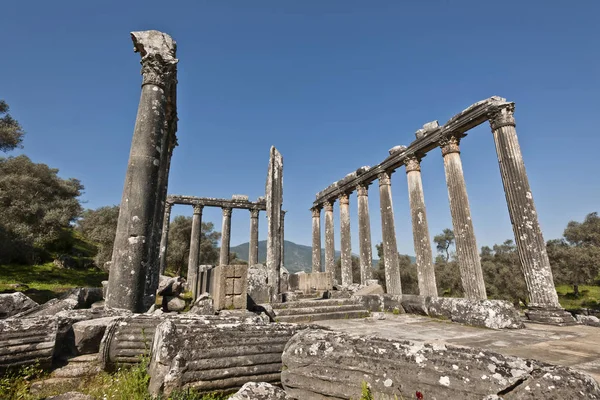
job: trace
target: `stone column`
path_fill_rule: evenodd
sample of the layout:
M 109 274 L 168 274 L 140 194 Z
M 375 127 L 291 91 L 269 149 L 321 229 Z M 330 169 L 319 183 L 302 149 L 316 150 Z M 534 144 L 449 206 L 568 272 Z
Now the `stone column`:
M 201 205 L 194 205 L 193 207 L 192 228 L 191 233 L 190 248 L 188 260 L 188 264 L 187 279 L 188 285 L 191 285 L 195 280 L 199 264 L 201 233 L 201 226 L 203 206 Z
M 321 209 L 317 207 L 311 208 L 312 214 L 312 273 L 321 272 L 321 241 L 320 218 L 320 213 Z
M 353 283 L 352 271 L 351 246 L 350 216 L 349 213 L 349 194 L 345 193 L 339 197 L 340 205 L 340 224 L 341 246 L 341 271 L 342 285 L 347 286 Z
M 455 238 L 457 255 L 460 267 L 462 284 L 466 299 L 487 299 L 478 249 L 472 222 L 468 197 L 463 172 L 459 144 L 461 135 L 450 135 L 440 141 L 444 163 L 450 207 Z
M 258 263 L 258 239 L 259 235 L 258 226 L 259 209 L 251 209 L 250 211 L 251 215 L 250 228 L 249 254 L 249 258 L 248 262 L 250 266 L 254 265 Z
M 325 216 L 325 272 L 330 272 L 333 278 L 335 275 L 335 255 L 334 232 L 334 225 L 333 206 L 333 202 L 324 202 Z
M 150 248 L 156 244 L 152 239 L 157 202 L 159 173 L 161 168 L 160 162 L 161 158 L 160 151 L 164 139 L 166 122 L 167 94 L 175 83 L 174 79 L 176 67 L 176 44 L 169 35 L 156 31 L 145 31 L 131 33 L 135 51 L 141 54 L 143 80 L 140 101 L 134 131 L 115 238 L 106 302 L 106 307 L 124 309 L 134 312 L 146 312 L 144 298 L 148 268 L 152 252 Z
M 161 236 L 160 247 L 159 259 L 160 273 L 162 276 L 165 272 L 167 267 L 168 236 L 170 225 L 170 216 L 173 204 L 167 202 L 165 206 L 165 210 L 163 220 L 162 232 Z
M 230 242 L 231 222 L 232 208 L 223 207 L 222 210 L 223 219 L 222 220 L 222 226 L 220 254 L 219 265 L 229 265 Z
M 283 267 L 285 264 L 284 260 L 285 252 L 285 247 L 284 242 L 285 244 L 284 225 L 285 215 L 287 211 L 283 210 L 281 210 L 281 218 L 280 233 L 281 247 L 280 251 L 281 257 L 281 266 Z
M 368 201 L 368 189 L 369 183 L 364 183 L 357 186 L 358 217 L 359 231 L 358 229 L 359 238 L 360 258 L 361 284 L 365 285 L 367 280 L 371 279 L 372 275 L 372 247 L 370 225 L 370 221 Z
M 514 109 L 514 103 L 507 103 L 493 111 L 489 116 L 499 162 L 502 180 L 514 233 L 522 270 L 530 297 L 529 311 L 527 314 L 530 319 L 548 323 L 573 323 L 573 318 L 569 313 L 563 310 L 558 301 L 545 243 L 539 223 L 515 128 Z
M 410 208 L 411 212 L 413 232 L 413 237 L 416 260 L 418 278 L 419 292 L 420 296 L 426 296 L 437 297 L 437 290 L 435 273 L 432 256 L 432 251 L 426 213 L 421 176 L 420 158 L 413 155 L 405 159 L 405 163 L 407 176 Z
M 275 147 L 271 147 L 270 152 L 266 189 L 266 211 L 268 223 L 267 236 L 267 247 L 266 264 L 268 272 L 268 284 L 269 295 L 271 302 L 281 302 L 280 289 L 280 278 L 282 258 L 281 257 L 281 215 L 283 199 L 283 159 L 280 153 Z
M 387 293 L 397 295 L 402 294 L 397 245 L 396 239 L 393 207 L 391 189 L 391 172 L 386 171 L 378 175 L 380 195 L 380 210 L 382 222 L 382 234 L 385 274 Z

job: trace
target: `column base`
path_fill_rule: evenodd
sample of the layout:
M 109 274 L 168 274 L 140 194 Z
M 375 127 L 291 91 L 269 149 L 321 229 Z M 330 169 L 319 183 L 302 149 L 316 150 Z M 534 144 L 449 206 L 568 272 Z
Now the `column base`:
M 560 326 L 577 325 L 577 322 L 569 312 L 561 308 L 551 308 L 531 307 L 524 312 L 530 322 Z

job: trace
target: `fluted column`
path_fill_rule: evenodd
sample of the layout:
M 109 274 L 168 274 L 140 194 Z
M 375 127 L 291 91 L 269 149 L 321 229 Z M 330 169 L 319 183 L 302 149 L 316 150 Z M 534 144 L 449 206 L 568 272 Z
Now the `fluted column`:
M 195 281 L 197 273 L 197 268 L 199 264 L 201 230 L 201 226 L 203 206 L 199 205 L 194 205 L 193 210 L 192 224 L 188 264 L 187 281 L 188 285 L 192 285 Z M 195 286 L 189 286 L 193 288 Z
M 456 249 L 461 273 L 461 278 L 465 297 L 469 299 L 486 299 L 486 292 L 477 245 L 472 222 L 468 197 L 463 172 L 459 145 L 460 135 L 450 135 L 440 141 L 445 170 L 451 214 L 455 238 Z
M 251 209 L 250 211 L 251 215 L 250 228 L 249 254 L 249 258 L 248 262 L 250 266 L 254 265 L 258 263 L 258 240 L 259 234 L 258 229 L 258 225 L 259 209 Z
M 168 236 L 170 225 L 170 216 L 172 208 L 172 203 L 167 202 L 165 205 L 165 209 L 164 213 L 162 231 L 160 245 L 159 261 L 160 269 L 160 274 L 162 275 L 165 273 L 167 266 Z
M 223 218 L 222 221 L 222 227 L 220 255 L 219 264 L 222 265 L 229 265 L 230 241 L 231 223 L 231 219 L 232 209 L 226 207 L 222 209 Z
M 435 273 L 432 256 L 432 251 L 428 227 L 421 176 L 420 159 L 416 156 L 412 155 L 405 160 L 407 176 L 410 208 L 411 212 L 413 232 L 413 237 L 416 259 L 419 293 L 422 296 L 428 296 L 437 297 L 437 290 Z
M 334 277 L 335 271 L 335 256 L 334 233 L 334 225 L 333 206 L 333 202 L 324 202 L 325 216 L 325 272 L 330 272 Z
M 320 217 L 320 213 L 321 209 L 317 207 L 311 208 L 312 214 L 312 273 L 321 272 L 321 240 Z
M 397 245 L 396 238 L 394 216 L 391 189 L 391 172 L 383 172 L 378 175 L 380 195 L 380 210 L 382 222 L 382 235 L 384 259 L 385 276 L 387 293 L 399 295 L 402 294 Z
M 349 194 L 345 193 L 339 197 L 340 223 L 341 251 L 341 273 L 342 285 L 347 286 L 353 283 L 352 274 L 351 243 L 350 221 L 349 208 Z
M 285 253 L 285 244 L 284 246 L 285 241 L 285 237 L 284 232 L 285 234 L 284 225 L 285 215 L 287 211 L 283 210 L 281 210 L 281 222 L 280 227 L 281 231 L 280 233 L 281 247 L 280 251 L 281 257 L 281 266 L 284 267 L 285 265 L 284 259 Z
M 357 185 L 358 220 L 358 231 L 359 237 L 361 284 L 365 285 L 367 280 L 372 278 L 372 247 L 370 225 L 370 221 L 368 201 L 368 189 L 369 183 Z
M 561 310 L 554 284 L 553 277 L 542 232 L 538 222 L 538 218 L 516 132 L 516 125 L 514 117 L 514 103 L 507 103 L 497 109 L 489 115 L 491 128 L 493 133 L 506 199 L 514 233 L 522 270 L 530 297 L 529 309 Z M 570 313 L 558 313 L 552 317 L 562 319 L 558 322 L 571 322 Z

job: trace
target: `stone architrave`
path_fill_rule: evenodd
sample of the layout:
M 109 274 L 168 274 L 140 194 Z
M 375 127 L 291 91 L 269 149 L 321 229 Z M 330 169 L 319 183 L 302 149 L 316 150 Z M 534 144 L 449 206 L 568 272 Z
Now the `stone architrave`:
M 413 230 L 413 237 L 416 260 L 419 290 L 420 296 L 426 296 L 437 297 L 437 290 L 435 272 L 432 256 L 432 251 L 428 227 L 421 175 L 420 158 L 414 155 L 412 155 L 405 160 L 406 169 Z
M 248 264 L 250 266 L 254 265 L 258 263 L 258 248 L 259 228 L 258 224 L 259 210 L 257 209 L 250 209 L 251 216 L 250 225 L 249 257 Z
M 321 209 L 317 207 L 311 208 L 312 214 L 312 273 L 321 272 L 321 238 L 320 217 L 320 213 Z
M 280 285 L 280 271 L 282 262 L 281 255 L 281 220 L 283 197 L 283 159 L 280 153 L 275 147 L 271 147 L 266 188 L 266 203 L 268 224 L 267 241 L 267 253 L 266 262 L 268 273 L 268 283 L 270 290 L 271 301 L 276 302 L 280 301 L 279 297 Z
M 172 203 L 166 203 L 165 208 L 160 245 L 159 256 L 160 274 L 163 275 L 166 270 L 167 266 L 168 236 L 170 225 L 170 218 L 172 207 Z
M 341 277 L 343 286 L 348 286 L 353 283 L 352 274 L 351 241 L 349 205 L 349 193 L 345 193 L 339 196 L 340 224 L 341 252 Z
M 335 255 L 334 232 L 334 225 L 333 206 L 333 202 L 324 202 L 325 216 L 325 272 L 329 272 L 333 277 L 335 273 Z
M 370 225 L 370 221 L 368 201 L 368 188 L 369 184 L 364 183 L 357 186 L 358 219 L 359 228 L 358 229 L 359 236 L 361 284 L 366 286 L 367 280 L 371 279 L 372 273 L 372 247 Z
M 551 318 L 546 322 L 573 323 L 573 317 L 560 306 L 546 249 L 546 245 L 539 225 L 538 218 L 515 128 L 514 109 L 514 103 L 506 103 L 489 114 L 491 128 L 493 134 L 500 167 L 501 175 L 522 269 L 530 298 L 529 309 L 532 313 L 548 314 Z
M 456 134 L 445 137 L 440 141 L 448 190 L 448 194 L 456 245 L 456 250 L 460 267 L 462 283 L 466 299 L 487 299 L 478 249 L 472 222 L 469 203 L 460 155 L 460 135 Z
M 125 309 L 135 312 L 144 312 L 147 274 L 151 262 L 158 262 L 151 259 L 153 241 L 157 202 L 159 194 L 158 184 L 161 167 L 161 145 L 164 141 L 164 136 L 169 132 L 165 129 L 167 122 L 168 94 L 172 92 L 172 85 L 176 85 L 175 74 L 177 61 L 175 41 L 168 35 L 157 31 L 144 31 L 131 33 L 135 51 L 140 53 L 143 79 L 140 102 L 134 131 L 113 250 L 106 307 Z
M 193 283 L 196 282 L 196 277 L 199 265 L 201 233 L 202 218 L 203 206 L 199 205 L 194 205 L 193 208 L 192 227 L 191 231 L 190 248 L 188 260 L 188 266 L 187 279 L 188 285 L 193 285 L 189 287 L 194 289 Z
M 380 210 L 382 222 L 382 235 L 384 259 L 385 276 L 387 293 L 398 295 L 402 294 L 397 245 L 396 238 L 394 216 L 391 189 L 391 172 L 386 171 L 378 175 L 380 195 Z
M 222 210 L 223 219 L 222 220 L 222 228 L 221 245 L 220 252 L 219 265 L 229 265 L 230 242 L 231 222 L 232 209 L 225 206 Z

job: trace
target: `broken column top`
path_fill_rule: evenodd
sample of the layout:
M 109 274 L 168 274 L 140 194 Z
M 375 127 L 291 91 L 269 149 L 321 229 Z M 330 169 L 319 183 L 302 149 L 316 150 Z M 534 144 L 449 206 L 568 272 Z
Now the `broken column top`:
M 176 42 L 167 34 L 154 30 L 145 31 L 131 32 L 131 37 L 134 44 L 134 52 L 139 52 L 141 56 L 142 71 L 141 72 L 144 77 L 143 84 L 153 84 L 162 87 L 167 86 L 175 76 L 176 72 L 176 65 L 178 61 L 176 57 Z

